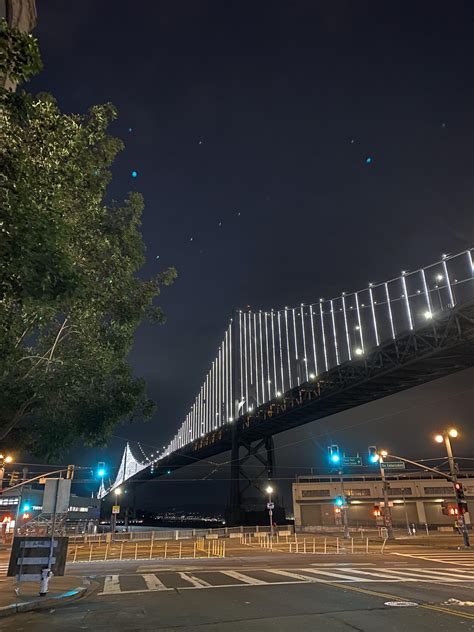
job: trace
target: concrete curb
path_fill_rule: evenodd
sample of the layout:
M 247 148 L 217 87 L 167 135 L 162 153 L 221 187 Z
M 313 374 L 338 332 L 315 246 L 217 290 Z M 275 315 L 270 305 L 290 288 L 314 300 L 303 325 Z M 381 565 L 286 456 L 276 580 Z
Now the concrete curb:
M 65 605 L 86 597 L 90 596 L 98 590 L 100 584 L 91 581 L 88 586 L 79 586 L 73 589 L 52 597 L 40 598 L 25 602 L 19 602 L 11 604 L 7 606 L 0 607 L 0 618 L 7 617 L 19 613 L 37 610 L 48 609 Z

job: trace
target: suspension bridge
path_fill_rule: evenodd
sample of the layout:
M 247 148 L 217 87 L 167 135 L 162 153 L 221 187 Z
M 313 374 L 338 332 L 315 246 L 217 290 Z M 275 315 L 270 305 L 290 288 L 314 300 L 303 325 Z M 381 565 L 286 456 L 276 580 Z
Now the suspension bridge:
M 160 451 L 138 457 L 127 443 L 115 480 L 106 488 L 102 482 L 99 494 L 102 498 L 126 482 L 143 482 L 219 453 L 232 451 L 230 509 L 237 522 L 244 493 L 253 486 L 259 488 L 260 477 L 271 478 L 273 471 L 273 435 L 456 372 L 474 366 L 474 283 L 473 248 L 453 255 L 443 255 L 439 261 L 383 282 L 373 283 L 361 290 L 345 293 L 333 299 L 320 299 L 314 303 L 263 311 L 241 310 L 236 312 L 225 330 L 223 340 L 199 390 L 176 434 Z M 244 464 L 254 456 L 263 467 L 258 475 L 247 472 Z

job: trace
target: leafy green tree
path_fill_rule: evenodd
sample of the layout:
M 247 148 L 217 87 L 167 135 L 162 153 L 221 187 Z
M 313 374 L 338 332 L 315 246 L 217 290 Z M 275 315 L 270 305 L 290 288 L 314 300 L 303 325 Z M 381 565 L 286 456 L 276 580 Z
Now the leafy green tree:
M 53 458 L 74 444 L 104 445 L 117 424 L 151 416 L 154 404 L 147 398 L 144 380 L 133 376 L 127 360 L 137 326 L 145 319 L 163 323 L 163 312 L 154 304 L 162 286 L 173 283 L 176 272 L 172 267 L 154 278 L 144 279 L 137 275 L 144 262 L 144 246 L 140 231 L 143 200 L 139 194 L 131 193 L 122 205 L 104 203 L 112 163 L 123 143 L 107 134 L 107 128 L 117 114 L 110 104 L 92 107 L 86 115 L 63 115 L 51 94 L 37 95 L 1 90 L 0 100 L 0 442 L 13 448 L 25 448 L 44 458 Z M 12 62 L 8 72 L 19 78 L 27 75 Z M 33 64 L 19 56 L 20 63 L 29 67 Z

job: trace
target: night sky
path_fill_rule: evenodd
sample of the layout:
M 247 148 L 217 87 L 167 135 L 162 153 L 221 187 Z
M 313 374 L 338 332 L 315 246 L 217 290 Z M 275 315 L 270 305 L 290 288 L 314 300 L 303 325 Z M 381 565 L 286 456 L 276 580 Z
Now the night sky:
M 117 465 L 126 437 L 156 447 L 166 444 L 185 416 L 211 362 L 235 307 L 274 308 L 326 298 L 392 277 L 474 244 L 473 214 L 474 4 L 467 2 L 424 1 L 395 3 L 363 1 L 206 1 L 38 0 L 38 36 L 46 69 L 28 85 L 31 91 L 52 91 L 65 112 L 84 112 L 93 104 L 112 101 L 120 115 L 112 131 L 127 144 L 114 165 L 110 195 L 119 200 L 130 190 L 142 191 L 146 204 L 142 226 L 148 257 L 143 275 L 152 275 L 173 264 L 178 270 L 179 280 L 161 296 L 169 322 L 163 327 L 144 325 L 139 329 L 130 359 L 137 374 L 145 377 L 159 408 L 152 422 L 118 428 L 109 450 L 82 452 L 74 458 L 84 464 L 104 460 Z M 279 485 L 288 504 L 288 479 L 324 463 L 326 446 L 334 441 L 351 454 L 374 443 L 412 458 L 430 457 L 440 453 L 428 434 L 454 419 L 465 435 L 456 445 L 461 454 L 472 454 L 473 370 L 276 437 Z M 213 483 L 213 478 L 227 476 L 227 469 L 200 464 L 142 490 L 142 502 L 157 505 L 221 502 L 227 490 L 225 482 Z M 204 483 L 173 480 L 209 476 Z

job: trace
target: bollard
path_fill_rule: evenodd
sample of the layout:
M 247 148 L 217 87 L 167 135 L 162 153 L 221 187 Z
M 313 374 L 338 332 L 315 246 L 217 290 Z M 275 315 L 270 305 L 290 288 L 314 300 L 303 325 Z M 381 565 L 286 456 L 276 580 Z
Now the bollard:
M 74 555 L 73 562 L 76 562 L 77 555 L 78 549 L 78 545 L 76 544 Z
M 324 541 L 324 554 L 328 553 L 327 552 L 327 539 L 325 536 Z
M 304 538 L 303 545 L 303 552 L 306 553 L 306 538 Z
M 152 559 L 153 545 L 153 539 L 151 539 L 150 546 L 149 560 L 150 559 Z
M 135 545 L 135 560 L 137 559 L 138 551 L 138 540 Z
M 105 551 L 105 555 L 104 560 L 105 561 L 107 560 L 108 552 L 110 544 L 108 543 L 107 543 Z
M 354 551 L 354 539 L 352 536 L 351 541 L 351 552 L 353 555 Z
M 369 539 L 367 536 L 366 541 L 366 552 L 368 555 L 369 551 Z
M 207 553 L 208 553 L 207 557 L 209 558 L 210 556 L 210 552 L 211 550 L 210 545 L 211 547 L 210 542 L 209 540 L 208 545 L 208 549 Z
M 337 537 L 336 540 L 336 553 L 339 553 L 339 537 Z
M 299 544 L 297 538 L 296 540 L 296 553 L 300 552 L 299 551 Z
M 93 545 L 91 541 L 90 547 L 89 558 L 89 562 L 91 561 L 92 557 L 92 549 Z
M 193 558 L 196 558 L 196 542 L 194 542 L 193 547 Z
M 226 543 L 224 540 L 223 545 L 223 553 L 222 557 L 225 558 L 225 551 L 226 547 Z
M 167 542 L 165 542 L 164 549 L 164 559 L 167 559 Z
M 316 552 L 315 539 L 313 536 L 313 554 L 317 553 Z
M 290 540 L 289 547 L 289 553 L 292 553 L 292 543 Z
M 120 560 L 124 559 L 123 558 L 123 553 L 124 543 L 122 540 L 121 544 L 120 553 Z
M 180 540 L 179 547 L 179 559 L 181 559 L 182 555 L 182 543 Z

